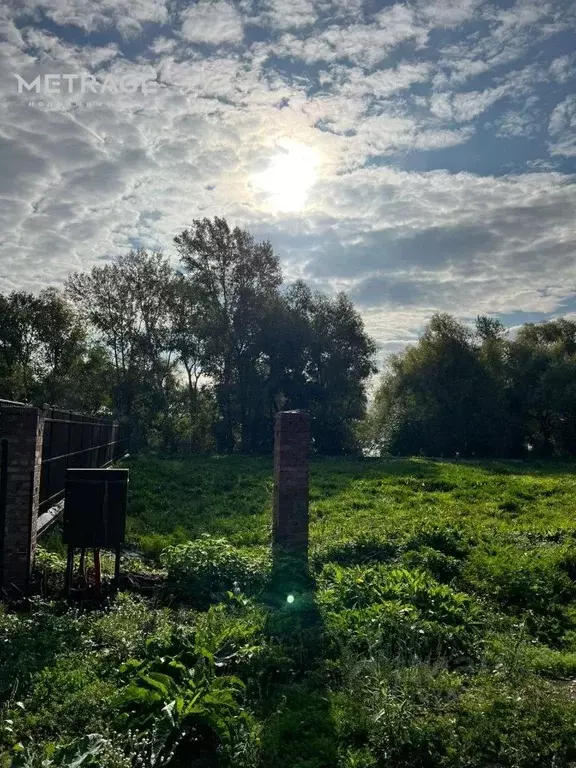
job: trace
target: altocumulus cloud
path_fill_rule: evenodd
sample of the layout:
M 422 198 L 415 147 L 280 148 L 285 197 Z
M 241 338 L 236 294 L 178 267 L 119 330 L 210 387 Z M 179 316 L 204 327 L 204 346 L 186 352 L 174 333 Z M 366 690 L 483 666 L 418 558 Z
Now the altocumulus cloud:
M 415 0 L 386 3 L 373 0 L 217 0 L 186 3 L 173 0 L 14 0 L 0 8 L 0 287 L 38 289 L 133 246 L 160 247 L 172 254 L 171 238 L 197 216 L 222 215 L 273 241 L 289 280 L 301 277 L 325 291 L 348 290 L 386 352 L 411 341 L 435 309 L 451 311 L 466 319 L 481 311 L 497 314 L 513 326 L 521 316 L 544 317 L 575 309 L 576 271 L 575 101 L 576 61 L 571 47 L 576 11 L 562 0 L 499 2 L 476 0 Z M 17 93 L 15 73 L 30 82 L 38 75 L 138 76 L 156 84 L 153 92 L 65 94 Z M 282 207 L 282 178 L 273 194 L 257 184 L 275 168 L 290 170 L 290 147 L 298 147 L 295 157 L 315 158 L 315 176 L 293 206 Z

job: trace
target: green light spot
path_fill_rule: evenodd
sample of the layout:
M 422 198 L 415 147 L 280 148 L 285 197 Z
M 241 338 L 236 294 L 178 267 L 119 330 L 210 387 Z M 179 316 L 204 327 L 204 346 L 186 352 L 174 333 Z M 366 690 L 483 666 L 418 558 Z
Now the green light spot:
M 294 601 L 295 600 L 294 595 L 291 594 L 287 596 L 287 602 L 290 604 L 292 604 Z

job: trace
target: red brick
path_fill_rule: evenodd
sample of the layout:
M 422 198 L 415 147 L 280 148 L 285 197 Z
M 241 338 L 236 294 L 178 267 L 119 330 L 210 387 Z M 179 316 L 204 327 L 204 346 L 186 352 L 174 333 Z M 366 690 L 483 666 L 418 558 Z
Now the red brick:
M 302 553 L 308 553 L 308 526 L 310 419 L 309 414 L 299 411 L 284 411 L 276 414 L 275 431 L 274 466 L 273 546 Z
M 26 592 L 36 546 L 36 541 L 43 431 L 44 421 L 43 412 L 34 407 L 16 407 L 0 409 L 0 438 L 8 440 L 8 468 L 6 480 L 6 505 L 4 519 L 4 547 L 0 577 L 0 585 L 4 594 L 10 597 L 18 597 Z

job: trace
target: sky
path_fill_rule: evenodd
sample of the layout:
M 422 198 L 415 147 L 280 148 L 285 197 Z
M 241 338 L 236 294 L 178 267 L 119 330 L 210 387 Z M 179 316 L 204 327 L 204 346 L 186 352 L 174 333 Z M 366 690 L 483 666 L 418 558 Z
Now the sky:
M 381 358 L 415 340 L 434 311 L 449 311 L 468 323 L 478 314 L 494 314 L 510 326 L 576 312 L 576 6 L 567 0 L 500 2 L 477 0 L 418 0 L 390 3 L 373 0 L 199 0 L 4 0 L 0 13 L 0 291 L 61 285 L 71 271 L 85 270 L 134 247 L 160 249 L 177 263 L 172 238 L 199 217 L 220 215 L 273 243 L 288 282 L 303 277 L 315 290 L 348 292 L 379 344 Z M 28 88 L 39 74 L 38 91 Z

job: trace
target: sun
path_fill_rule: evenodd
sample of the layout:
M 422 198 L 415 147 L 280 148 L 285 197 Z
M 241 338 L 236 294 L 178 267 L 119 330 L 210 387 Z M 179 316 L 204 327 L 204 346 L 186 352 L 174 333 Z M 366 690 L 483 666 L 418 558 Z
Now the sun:
M 301 143 L 291 140 L 283 140 L 277 143 L 282 151 L 272 159 L 268 168 L 264 171 L 254 176 L 252 180 L 256 189 L 265 195 L 271 208 L 280 212 L 296 212 L 302 210 L 306 207 L 309 192 L 317 180 L 317 168 L 319 157 L 317 151 Z

